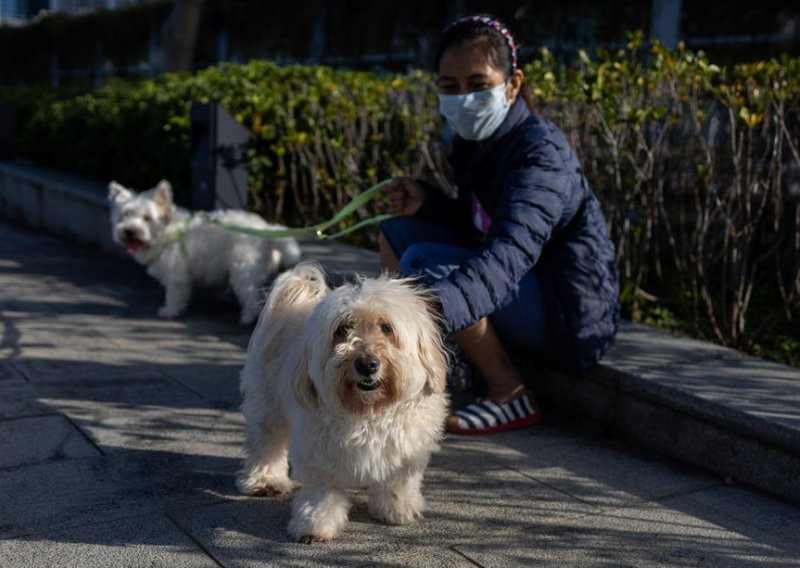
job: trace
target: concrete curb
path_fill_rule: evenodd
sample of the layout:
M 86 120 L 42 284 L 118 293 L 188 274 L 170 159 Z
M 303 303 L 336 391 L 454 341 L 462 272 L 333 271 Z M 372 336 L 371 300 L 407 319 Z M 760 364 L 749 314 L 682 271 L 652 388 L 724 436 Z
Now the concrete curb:
M 793 501 L 800 504 L 800 370 L 749 357 L 709 343 L 671 335 L 639 325 L 624 324 L 614 347 L 602 364 L 579 376 L 521 361 L 532 381 L 532 386 L 543 405 L 558 408 L 589 419 L 626 440 Z M 0 162 L 0 214 L 113 254 L 123 254 L 111 240 L 105 185 L 23 164 Z M 307 257 L 319 258 L 327 269 L 343 272 L 375 273 L 377 265 L 376 254 L 336 243 L 304 242 Z
M 107 186 L 84 178 L 16 162 L 0 162 L 0 214 L 8 218 L 19 219 L 32 226 L 101 250 L 116 255 L 123 255 L 118 246 L 112 242 L 107 199 Z
M 750 357 L 710 344 L 673 336 L 639 325 L 627 323 L 621 327 L 618 344 L 604 362 L 580 376 L 549 368 L 537 370 L 527 361 L 528 376 L 536 377 L 533 387 L 542 403 L 584 417 L 619 438 L 719 474 L 729 483 L 737 482 L 756 487 L 800 504 L 800 414 L 797 409 L 800 398 L 800 372 L 796 369 Z M 648 353 L 652 361 L 634 365 L 623 361 L 625 353 Z

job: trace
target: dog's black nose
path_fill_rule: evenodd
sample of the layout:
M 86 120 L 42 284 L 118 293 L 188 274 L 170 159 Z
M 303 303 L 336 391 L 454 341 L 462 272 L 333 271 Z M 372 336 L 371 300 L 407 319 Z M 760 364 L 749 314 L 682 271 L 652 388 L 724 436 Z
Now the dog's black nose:
M 365 376 L 369 376 L 373 374 L 378 370 L 380 363 L 378 359 L 374 356 L 365 354 L 358 357 L 354 362 L 354 368 L 359 375 Z
M 127 239 L 131 239 L 136 238 L 136 233 L 134 229 L 125 229 L 123 233 L 124 238 Z

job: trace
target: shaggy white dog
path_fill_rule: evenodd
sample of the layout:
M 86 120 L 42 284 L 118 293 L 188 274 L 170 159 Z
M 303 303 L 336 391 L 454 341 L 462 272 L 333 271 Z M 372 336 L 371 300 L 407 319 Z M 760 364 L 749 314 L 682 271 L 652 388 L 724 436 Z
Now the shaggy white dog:
M 245 459 L 236 483 L 241 492 L 252 496 L 290 491 L 298 481 L 302 486 L 295 498 L 289 532 L 294 539 L 307 543 L 335 538 L 346 522 L 350 506 L 346 489 L 367 487 L 369 492 L 370 514 L 391 524 L 409 523 L 421 516 L 425 503 L 420 491 L 424 470 L 442 435 L 448 407 L 445 385 L 447 359 L 438 326 L 425 293 L 407 280 L 387 278 L 366 279 L 331 290 L 325 282 L 325 275 L 316 264 L 305 262 L 277 278 L 251 338 L 241 380 L 246 428 Z
M 213 224 L 210 219 L 244 227 L 262 230 L 284 228 L 266 222 L 258 215 L 244 211 L 224 210 L 211 212 L 207 216 L 197 216 L 174 204 L 170 184 L 163 180 L 155 187 L 142 193 L 137 193 L 113 181 L 108 186 L 113 240 L 121 245 L 166 288 L 165 303 L 158 311 L 159 317 L 172 318 L 181 315 L 190 303 L 193 285 L 230 285 L 241 306 L 240 324 L 249 324 L 256 318 L 263 304 L 263 289 L 279 271 L 295 265 L 302 258 L 299 246 L 294 238 L 265 239 L 223 229 Z

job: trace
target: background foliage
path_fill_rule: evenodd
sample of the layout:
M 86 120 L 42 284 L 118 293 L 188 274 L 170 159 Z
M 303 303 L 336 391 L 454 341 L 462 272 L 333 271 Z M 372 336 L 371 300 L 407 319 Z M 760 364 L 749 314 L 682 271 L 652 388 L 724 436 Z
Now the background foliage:
M 581 55 L 574 64 L 559 63 L 547 50 L 525 68 L 539 111 L 561 126 L 580 155 L 588 178 L 604 206 L 623 279 L 623 303 L 627 316 L 798 364 L 800 304 L 800 60 L 789 58 L 725 67 L 714 65 L 702 53 L 642 45 L 642 34 L 633 34 L 624 50 Z M 218 101 L 254 134 L 249 153 L 251 204 L 263 214 L 296 226 L 325 220 L 349 198 L 382 178 L 402 173 L 441 179 L 446 176 L 431 77 L 421 72 L 391 75 L 254 61 L 245 65 L 224 64 L 192 75 L 167 75 L 133 84 L 120 82 L 68 100 L 47 103 L 27 124 L 21 146 L 27 158 L 105 181 L 112 178 L 141 189 L 166 176 L 185 199 L 188 186 L 189 107 L 192 101 Z M 380 203 L 360 212 L 361 218 L 378 212 Z
M 600 51 L 594 59 L 582 52 L 578 64 L 566 68 L 545 51 L 527 70 L 541 110 L 561 125 L 582 158 L 587 175 L 603 202 L 623 281 L 623 303 L 629 316 L 673 328 L 681 327 L 696 335 L 755 352 L 771 351 L 777 357 L 797 365 L 800 352 L 800 193 L 800 60 L 789 58 L 719 68 L 701 54 L 680 49 L 672 52 L 657 44 L 643 51 L 641 34 L 632 34 L 627 48 L 613 53 Z
M 266 215 L 295 225 L 324 219 L 354 195 L 385 177 L 404 172 L 420 173 L 433 160 L 427 143 L 439 120 L 432 105 L 432 86 L 428 77 L 419 73 L 386 77 L 375 73 L 338 71 L 327 67 L 279 66 L 262 60 L 243 65 L 225 64 L 192 75 L 170 74 L 132 84 L 118 81 L 103 88 L 47 106 L 26 125 L 20 144 L 23 155 L 37 162 L 102 180 L 115 179 L 132 187 L 147 188 L 163 177 L 172 180 L 179 201 L 188 202 L 190 110 L 191 102 L 218 102 L 252 133 L 248 154 L 252 206 Z

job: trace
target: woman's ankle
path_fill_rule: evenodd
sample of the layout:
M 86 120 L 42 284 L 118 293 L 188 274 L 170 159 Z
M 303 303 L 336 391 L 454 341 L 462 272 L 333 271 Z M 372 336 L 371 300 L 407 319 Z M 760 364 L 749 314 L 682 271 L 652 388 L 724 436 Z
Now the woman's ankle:
M 503 387 L 497 388 L 490 385 L 487 394 L 487 398 L 498 404 L 506 404 L 526 394 L 526 390 L 523 384 L 510 387 Z

